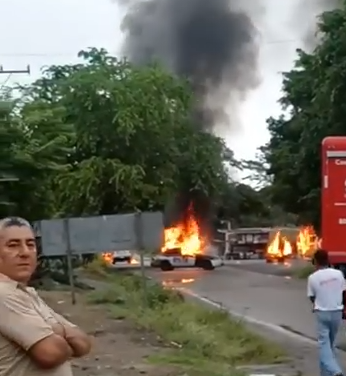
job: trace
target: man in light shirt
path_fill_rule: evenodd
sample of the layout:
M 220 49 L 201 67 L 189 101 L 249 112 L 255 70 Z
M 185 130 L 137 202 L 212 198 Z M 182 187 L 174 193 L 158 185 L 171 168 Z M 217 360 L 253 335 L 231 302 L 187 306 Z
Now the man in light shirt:
M 317 332 L 319 348 L 319 358 L 321 375 L 339 376 L 344 375 L 335 356 L 334 345 L 339 328 L 342 322 L 343 302 L 343 293 L 346 288 L 343 272 L 329 267 L 329 261 L 327 251 L 321 249 L 316 251 L 313 258 L 313 262 L 317 270 L 309 276 L 307 284 L 307 294 L 313 305 L 313 309 L 317 323 Z
M 37 253 L 34 233 L 29 223 L 23 219 L 17 217 L 0 219 L 0 349 L 0 376 L 72 376 L 71 358 L 82 357 L 90 352 L 90 340 L 86 334 L 76 326 L 55 312 L 40 298 L 35 289 L 28 287 L 28 283 L 36 267 L 37 259 Z

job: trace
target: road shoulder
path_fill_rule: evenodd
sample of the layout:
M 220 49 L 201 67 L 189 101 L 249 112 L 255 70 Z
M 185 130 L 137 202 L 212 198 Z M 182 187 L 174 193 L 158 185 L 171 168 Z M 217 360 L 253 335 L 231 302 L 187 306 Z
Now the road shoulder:
M 319 374 L 318 359 L 318 347 L 316 341 L 293 332 L 287 329 L 267 323 L 261 322 L 245 316 L 241 317 L 237 315 L 238 319 L 243 321 L 250 330 L 271 341 L 279 347 L 284 348 L 290 360 L 286 363 L 265 366 L 261 365 L 256 365 L 249 367 L 241 367 L 249 372 L 246 373 L 258 374 L 262 373 L 267 375 L 272 374 L 283 376 L 294 376 L 298 375 L 311 376 Z M 181 291 L 194 299 L 198 299 L 203 304 L 207 304 L 218 309 L 225 309 L 217 303 L 213 302 L 186 289 L 181 289 Z M 346 352 L 338 350 L 337 355 L 343 368 L 346 369 Z

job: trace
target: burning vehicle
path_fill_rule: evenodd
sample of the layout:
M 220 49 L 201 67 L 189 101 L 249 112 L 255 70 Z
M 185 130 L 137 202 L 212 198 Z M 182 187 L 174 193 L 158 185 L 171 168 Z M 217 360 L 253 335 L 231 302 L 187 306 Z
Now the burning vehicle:
M 212 270 L 223 265 L 223 261 L 219 256 L 213 255 L 204 254 L 188 255 L 183 255 L 179 249 L 174 250 L 170 250 L 169 252 L 160 254 L 153 257 L 151 262 L 151 266 L 159 268 L 163 271 L 171 271 L 177 268 L 190 268 L 188 267 L 200 268 L 206 270 Z
M 293 248 L 292 244 L 287 237 L 288 236 L 283 235 L 281 231 L 277 231 L 274 236 L 274 238 L 269 244 L 266 251 L 265 258 L 267 263 L 278 262 L 284 262 L 288 259 L 292 257 L 293 253 Z
M 306 226 L 301 228 L 297 237 L 297 251 L 299 256 L 304 259 L 311 259 L 314 253 L 321 245 L 321 239 L 319 239 L 313 227 L 311 226 Z
M 307 259 L 311 258 L 312 255 L 319 246 L 319 240 L 312 226 L 306 226 L 298 228 L 289 228 L 275 229 L 273 232 L 266 250 L 265 258 L 267 262 L 284 262 L 288 259 L 296 257 Z
M 125 262 L 128 264 L 133 265 L 137 265 L 138 261 L 134 258 L 132 252 L 128 250 L 124 250 L 120 251 L 106 252 L 102 254 L 102 258 L 109 264 L 113 264 L 114 265 L 120 262 Z
M 228 240 L 229 242 L 229 247 L 225 251 L 225 259 L 246 259 L 256 257 L 262 259 L 264 258 L 270 235 L 270 228 L 259 228 L 238 228 L 233 231 L 229 230 L 230 236 Z
M 185 220 L 180 222 L 173 226 L 169 227 L 164 230 L 164 244 L 160 251 L 160 253 L 152 258 L 150 266 L 160 268 L 164 271 L 170 271 L 176 268 L 183 268 L 192 267 L 201 268 L 205 270 L 212 270 L 223 265 L 223 262 L 221 258 L 213 253 L 213 249 L 208 240 L 207 236 L 203 236 L 201 230 L 190 206 Z

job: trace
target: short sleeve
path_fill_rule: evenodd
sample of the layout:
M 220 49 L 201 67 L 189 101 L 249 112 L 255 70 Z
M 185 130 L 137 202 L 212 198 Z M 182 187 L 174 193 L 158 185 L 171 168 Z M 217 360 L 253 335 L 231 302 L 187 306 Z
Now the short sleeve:
M 65 318 L 61 315 L 55 312 L 53 312 L 54 317 L 55 317 L 58 322 L 59 323 L 64 326 L 69 327 L 76 327 L 76 325 L 72 323 Z
M 0 332 L 3 336 L 17 344 L 25 350 L 29 350 L 35 344 L 54 333 L 51 327 L 44 320 L 34 308 L 30 296 L 13 291 L 12 293 L 1 297 L 0 312 Z
M 309 276 L 307 282 L 307 295 L 310 299 L 310 297 L 314 297 L 315 295 L 314 287 L 313 286 L 313 282 L 311 276 Z
M 64 326 L 71 327 L 76 327 L 76 326 L 61 315 L 57 313 L 51 308 L 47 305 L 47 304 L 42 298 L 37 295 L 37 300 L 39 304 L 40 310 L 44 315 L 44 318 L 45 316 L 47 322 L 56 322 Z

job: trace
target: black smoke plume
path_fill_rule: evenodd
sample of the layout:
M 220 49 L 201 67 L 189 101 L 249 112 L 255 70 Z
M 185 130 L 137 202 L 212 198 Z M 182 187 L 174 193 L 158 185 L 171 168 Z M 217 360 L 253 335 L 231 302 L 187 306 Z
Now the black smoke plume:
M 126 15 L 122 24 L 122 30 L 125 35 L 123 52 L 129 60 L 136 64 L 146 64 L 154 60 L 160 62 L 173 73 L 189 79 L 194 92 L 196 107 L 192 114 L 197 125 L 198 131 L 214 131 L 221 126 L 228 134 L 241 126 L 238 117 L 239 104 L 244 100 L 247 93 L 259 84 L 258 64 L 259 46 L 258 33 L 249 15 L 256 17 L 262 13 L 261 7 L 253 4 L 257 1 L 245 0 L 155 0 L 133 1 L 122 3 L 126 10 Z M 173 205 L 174 210 L 167 209 L 169 213 L 178 213 L 178 217 L 186 213 L 187 206 L 192 202 L 199 218 L 207 216 L 211 201 L 200 193 L 190 189 L 182 188 Z M 245 11 L 246 5 L 252 10 Z
M 239 5 L 247 0 L 154 0 L 134 1 L 127 3 L 127 12 L 122 24 L 122 29 L 125 34 L 123 53 L 133 62 L 139 64 L 146 64 L 154 60 L 158 60 L 170 70 L 175 73 L 189 79 L 192 84 L 195 95 L 195 101 L 198 105 L 198 122 L 200 129 L 209 131 L 221 124 L 234 130 L 240 125 L 235 113 L 227 114 L 226 107 L 231 107 L 233 111 L 237 112 L 237 107 L 248 91 L 256 87 L 259 82 L 258 67 L 258 33 L 249 15 L 239 9 Z M 256 12 L 262 11 L 257 7 Z

